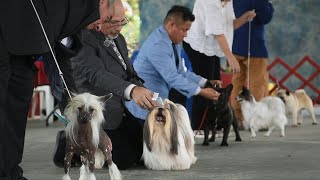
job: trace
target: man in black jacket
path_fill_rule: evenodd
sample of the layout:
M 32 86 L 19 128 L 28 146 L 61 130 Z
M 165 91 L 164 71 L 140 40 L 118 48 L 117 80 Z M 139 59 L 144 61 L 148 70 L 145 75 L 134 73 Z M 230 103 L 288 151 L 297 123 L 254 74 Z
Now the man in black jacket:
M 34 65 L 34 60 L 39 56 L 46 56 L 49 52 L 49 48 L 46 41 L 37 18 L 30 1 L 12 0 L 5 0 L 1 2 L 0 11 L 0 105 L 0 180 L 15 180 L 24 179 L 22 169 L 19 165 L 22 159 L 24 143 L 26 122 L 30 102 L 33 91 Z M 34 2 L 47 34 L 50 44 L 54 45 L 55 41 L 60 40 L 67 36 L 71 35 L 99 18 L 99 0 L 60 0 L 50 1 L 38 0 Z
M 109 136 L 113 145 L 112 152 L 113 160 L 119 169 L 124 169 L 129 167 L 140 160 L 142 153 L 142 126 L 138 120 L 134 119 L 130 113 L 125 109 L 124 101 L 132 99 L 142 108 L 152 108 L 155 103 L 151 100 L 153 95 L 150 91 L 144 88 L 132 66 L 128 58 L 128 51 L 126 42 L 124 38 L 120 33 L 122 27 L 128 23 L 125 14 L 124 8 L 120 0 L 115 0 L 115 11 L 114 15 L 110 21 L 96 24 L 94 30 L 83 30 L 81 36 L 83 47 L 76 57 L 71 59 L 76 87 L 78 93 L 86 92 L 90 92 L 95 95 L 100 96 L 111 92 L 114 95 L 105 105 L 104 117 L 106 122 L 103 128 Z

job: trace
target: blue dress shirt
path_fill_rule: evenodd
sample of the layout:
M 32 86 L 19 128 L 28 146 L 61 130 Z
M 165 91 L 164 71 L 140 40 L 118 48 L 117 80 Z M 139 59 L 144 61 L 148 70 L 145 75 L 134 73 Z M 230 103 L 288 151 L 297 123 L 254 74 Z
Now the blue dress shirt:
M 200 89 L 199 84 L 203 82 L 203 78 L 185 69 L 181 57 L 181 44 L 176 44 L 177 51 L 179 56 L 179 63 L 178 68 L 176 65 L 174 53 L 171 40 L 165 28 L 161 25 L 161 26 L 154 30 L 151 34 L 146 40 L 143 44 L 133 64 L 135 70 L 140 78 L 141 78 L 145 81 L 144 86 L 153 92 L 157 92 L 162 99 L 168 98 L 170 88 L 174 88 L 188 98 L 199 93 Z M 148 111 L 141 108 L 132 100 L 125 103 L 129 111 L 136 117 L 145 120 L 148 113 Z

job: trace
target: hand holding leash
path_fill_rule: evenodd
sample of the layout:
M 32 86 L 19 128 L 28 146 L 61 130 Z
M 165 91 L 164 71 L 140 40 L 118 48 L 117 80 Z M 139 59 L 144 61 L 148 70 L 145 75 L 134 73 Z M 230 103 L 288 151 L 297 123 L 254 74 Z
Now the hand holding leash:
M 149 109 L 157 105 L 155 103 L 152 99 L 153 97 L 153 93 L 147 89 L 143 87 L 141 87 L 135 86 L 132 90 L 131 97 L 136 103 L 138 105 L 142 108 L 145 109 Z
M 254 8 L 253 10 L 245 12 L 243 15 L 244 15 L 248 22 L 253 20 L 253 19 L 256 15 Z

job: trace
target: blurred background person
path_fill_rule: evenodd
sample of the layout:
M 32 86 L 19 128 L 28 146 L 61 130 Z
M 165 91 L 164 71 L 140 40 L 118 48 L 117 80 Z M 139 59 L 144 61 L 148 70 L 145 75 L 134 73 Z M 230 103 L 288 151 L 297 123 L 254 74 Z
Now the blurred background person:
M 195 20 L 190 29 L 187 36 L 184 39 L 183 46 L 191 62 L 193 71 L 207 79 L 220 80 L 220 57 L 226 56 L 229 65 L 233 73 L 239 73 L 240 69 L 239 64 L 231 51 L 234 29 L 238 28 L 245 23 L 254 18 L 255 14 L 253 11 L 247 11 L 237 18 L 235 18 L 233 7 L 232 0 L 196 0 L 194 6 L 193 13 L 195 16 Z M 206 100 L 199 96 L 193 98 L 192 115 L 191 117 L 193 129 L 197 129 L 199 125 L 206 106 Z
M 240 104 L 236 102 L 235 98 L 246 84 L 249 78 L 249 88 L 256 100 L 258 101 L 269 94 L 268 85 L 268 74 L 267 70 L 268 62 L 268 53 L 265 40 L 265 25 L 269 23 L 273 17 L 274 9 L 272 4 L 270 0 L 235 0 L 233 3 L 236 17 L 238 17 L 242 14 L 247 11 L 255 10 L 256 16 L 251 23 L 251 30 L 249 30 L 249 22 L 235 31 L 232 50 L 233 53 L 240 65 L 240 73 L 233 75 L 232 82 L 234 87 L 231 96 L 231 104 L 235 110 L 237 118 L 240 126 L 243 130 L 243 124 L 242 126 L 243 119 L 241 111 Z M 248 64 L 249 52 L 249 43 L 250 45 L 250 61 Z M 249 41 L 249 32 L 251 32 L 250 37 L 250 44 Z

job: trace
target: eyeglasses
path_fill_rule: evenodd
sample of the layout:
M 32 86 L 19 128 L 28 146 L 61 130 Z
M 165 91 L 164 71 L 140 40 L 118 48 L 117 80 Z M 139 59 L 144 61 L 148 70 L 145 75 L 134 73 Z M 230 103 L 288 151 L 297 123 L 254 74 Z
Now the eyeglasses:
M 124 26 L 128 24 L 129 22 L 128 18 L 126 16 L 124 20 L 123 18 L 123 20 L 119 22 L 120 21 L 113 21 L 111 19 L 108 23 L 110 26 L 111 27 Z

